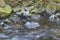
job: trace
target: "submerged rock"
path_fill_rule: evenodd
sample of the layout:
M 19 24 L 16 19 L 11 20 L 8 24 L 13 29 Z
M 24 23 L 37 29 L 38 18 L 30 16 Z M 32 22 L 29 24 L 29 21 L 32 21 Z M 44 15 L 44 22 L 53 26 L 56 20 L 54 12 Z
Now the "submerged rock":
M 28 22 L 25 24 L 26 28 L 30 29 L 34 29 L 40 26 L 39 23 L 35 22 Z

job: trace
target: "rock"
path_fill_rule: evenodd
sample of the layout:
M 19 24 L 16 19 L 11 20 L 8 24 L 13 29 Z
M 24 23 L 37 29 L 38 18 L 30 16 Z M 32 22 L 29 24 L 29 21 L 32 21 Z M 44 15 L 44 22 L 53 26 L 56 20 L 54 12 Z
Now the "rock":
M 9 23 L 11 22 L 8 18 L 3 21 Z
M 53 36 L 57 38 L 60 38 L 60 29 L 52 29 L 50 30 L 52 35 Z
M 12 11 L 12 10 L 11 6 L 7 5 L 6 5 L 2 8 L 1 6 L 0 9 L 0 17 L 4 17 L 9 15 Z
M 47 4 L 46 8 L 46 12 L 50 14 L 54 14 L 56 10 L 56 7 L 53 7 L 56 5 L 51 4 Z
M 26 28 L 30 29 L 34 29 L 40 26 L 37 22 L 26 22 L 25 27 L 26 25 Z
M 5 33 L 0 33 L 0 38 L 7 38 L 10 37 L 4 34 Z
M 20 30 L 15 30 L 11 29 L 7 29 L 2 31 L 5 31 L 3 32 L 10 33 L 19 34 L 20 32 Z
M 56 15 L 52 15 L 49 17 L 50 21 L 54 22 L 58 21 L 58 17 Z
M 6 5 L 5 1 L 4 0 L 0 0 L 0 7 L 2 7 Z
M 8 24 L 4 24 L 4 29 L 9 29 L 13 27 Z
M 10 39 L 12 40 L 32 40 L 30 39 L 18 36 L 15 36 Z
M 59 19 L 60 17 L 60 13 L 56 13 L 56 15 Z
M 49 18 L 49 20 L 52 22 L 56 22 L 54 23 L 60 24 L 60 18 L 58 17 L 56 16 L 58 15 L 51 15 Z
M 41 11 L 37 8 L 33 8 L 35 9 L 31 10 L 31 13 L 41 13 L 43 11 Z
M 20 6 L 17 6 L 12 8 L 14 12 L 20 11 L 21 10 Z
M 23 13 L 21 12 L 16 12 L 17 15 L 21 15 Z
M 7 5 L 4 6 L 6 7 L 0 8 L 0 12 L 7 13 L 8 14 L 12 12 L 12 10 L 11 6 Z
M 15 23 L 21 22 L 20 18 L 16 15 L 12 15 L 9 19 L 13 21 Z
M 55 22 L 55 18 L 56 16 L 55 15 L 51 15 L 49 18 L 50 21 Z
M 33 15 L 32 14 L 31 19 L 35 21 L 36 19 L 36 21 L 40 20 L 41 16 L 39 15 Z
M 24 11 L 23 14 L 25 16 L 29 16 L 29 12 L 28 11 Z
M 32 2 L 27 0 L 26 1 L 22 1 L 22 5 L 26 7 L 32 4 Z
M 11 5 L 12 6 L 18 6 L 16 5 L 21 4 L 17 1 L 19 0 L 5 0 L 7 4 Z
M 4 25 L 4 22 L 0 20 L 0 26 Z

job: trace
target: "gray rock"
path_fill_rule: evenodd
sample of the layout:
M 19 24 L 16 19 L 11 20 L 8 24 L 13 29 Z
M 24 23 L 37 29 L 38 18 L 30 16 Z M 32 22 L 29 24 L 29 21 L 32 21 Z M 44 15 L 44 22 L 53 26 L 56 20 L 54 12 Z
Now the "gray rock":
M 49 17 L 49 21 L 54 22 L 58 24 L 60 24 L 60 18 L 57 17 L 57 15 L 52 15 Z
M 19 36 L 15 36 L 10 39 L 12 40 L 31 40 L 27 38 L 26 39 L 24 35 L 23 34 L 24 37 Z
M 20 10 L 21 10 L 20 6 L 17 6 L 12 8 L 14 12 L 16 12 Z
M 3 21 L 9 23 L 11 22 L 8 18 Z
M 54 14 L 55 12 L 55 10 L 53 9 L 49 9 L 51 10 L 46 10 L 46 12 L 50 14 Z
M 29 11 L 24 11 L 23 14 L 25 16 L 29 16 Z
M 23 13 L 21 12 L 16 12 L 17 15 L 21 15 Z
M 49 17 L 50 21 L 55 22 L 59 19 L 58 18 L 56 15 L 52 15 Z
M 30 29 L 34 29 L 40 26 L 39 23 L 35 22 L 28 22 L 25 24 L 26 28 Z
M 33 15 L 32 14 L 31 19 L 35 21 L 36 19 L 36 21 L 40 20 L 41 16 L 39 15 Z
M 53 36 L 60 38 L 60 29 L 52 29 L 50 30 Z
M 5 24 L 4 23 L 2 20 L 0 23 L 1 26 Z
M 8 29 L 12 28 L 12 26 L 8 24 L 4 24 L 4 29 Z
M 16 15 L 12 15 L 9 19 L 13 21 L 15 23 L 21 22 L 19 17 Z

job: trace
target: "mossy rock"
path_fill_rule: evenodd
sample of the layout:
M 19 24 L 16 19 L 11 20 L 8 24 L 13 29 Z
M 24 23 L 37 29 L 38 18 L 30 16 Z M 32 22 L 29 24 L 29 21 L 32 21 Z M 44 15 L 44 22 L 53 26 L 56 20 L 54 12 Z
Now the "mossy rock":
M 0 18 L 3 17 L 7 16 L 8 15 L 12 12 L 12 8 L 8 5 L 6 5 L 6 6 L 2 8 L 1 6 L 0 9 Z

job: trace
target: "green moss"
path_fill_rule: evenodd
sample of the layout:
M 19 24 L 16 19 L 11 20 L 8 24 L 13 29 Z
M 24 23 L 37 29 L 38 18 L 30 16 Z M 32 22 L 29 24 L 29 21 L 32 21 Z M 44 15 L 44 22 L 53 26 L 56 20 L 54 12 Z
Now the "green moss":
M 10 14 L 12 12 L 12 8 L 8 5 L 6 5 L 6 6 L 2 8 L 0 6 L 0 17 L 5 17 L 5 16 Z

